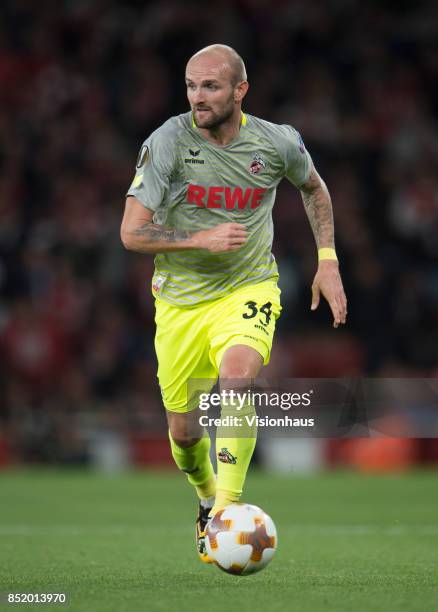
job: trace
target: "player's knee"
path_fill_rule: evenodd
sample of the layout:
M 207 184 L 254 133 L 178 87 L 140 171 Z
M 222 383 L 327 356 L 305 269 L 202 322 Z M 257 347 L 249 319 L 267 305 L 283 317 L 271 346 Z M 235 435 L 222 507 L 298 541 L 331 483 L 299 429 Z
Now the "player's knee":
M 187 435 L 179 436 L 175 437 L 172 433 L 172 438 L 177 445 L 178 446 L 182 448 L 188 448 L 194 445 L 198 442 L 200 438 L 195 438 Z
M 263 359 L 260 353 L 252 348 L 244 345 L 235 345 L 225 351 L 220 367 L 220 375 L 221 383 L 226 385 L 226 380 L 234 380 L 239 387 L 238 380 L 242 381 L 242 385 L 245 386 L 248 380 L 256 378 L 263 363 Z
M 237 381 L 241 380 L 245 381 L 254 377 L 254 374 L 250 365 L 243 363 L 235 362 L 231 363 L 223 364 L 220 375 L 221 381 L 227 380 L 231 379 Z
M 199 440 L 192 432 L 188 432 L 186 427 L 182 426 L 179 424 L 174 424 L 170 426 L 170 433 L 174 442 L 179 446 L 183 448 L 187 448 L 194 445 Z

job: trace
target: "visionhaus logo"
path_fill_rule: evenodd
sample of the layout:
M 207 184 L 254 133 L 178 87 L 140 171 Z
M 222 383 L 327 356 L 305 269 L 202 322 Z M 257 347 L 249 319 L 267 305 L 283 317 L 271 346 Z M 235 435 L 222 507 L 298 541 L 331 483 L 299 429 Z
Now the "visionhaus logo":
M 188 157 L 184 159 L 185 163 L 192 164 L 204 164 L 205 160 L 199 158 L 200 150 L 200 149 L 195 150 L 193 149 L 189 149 L 189 153 L 191 157 Z

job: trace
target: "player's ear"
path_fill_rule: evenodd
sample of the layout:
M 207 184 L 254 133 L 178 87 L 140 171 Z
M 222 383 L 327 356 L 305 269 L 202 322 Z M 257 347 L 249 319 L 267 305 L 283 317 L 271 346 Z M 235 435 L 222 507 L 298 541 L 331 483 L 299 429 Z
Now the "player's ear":
M 249 88 L 249 83 L 246 81 L 240 81 L 236 86 L 234 90 L 234 98 L 235 102 L 240 102 L 245 96 Z

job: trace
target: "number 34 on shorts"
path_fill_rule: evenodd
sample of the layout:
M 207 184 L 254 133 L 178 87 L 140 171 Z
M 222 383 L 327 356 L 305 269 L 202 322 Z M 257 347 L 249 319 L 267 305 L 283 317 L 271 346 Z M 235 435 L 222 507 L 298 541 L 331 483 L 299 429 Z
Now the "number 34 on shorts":
M 260 306 L 253 300 L 248 300 L 250 301 L 245 302 L 245 306 L 248 308 L 249 312 L 245 312 L 241 315 L 245 319 L 253 319 L 259 315 L 263 315 L 263 318 L 259 318 L 258 320 L 259 326 L 255 321 L 255 327 L 262 330 L 269 336 L 267 329 L 271 320 L 272 314 L 272 302 L 269 301 L 264 304 Z
M 266 364 L 269 360 L 275 328 L 275 323 L 281 312 L 280 297 L 280 291 L 275 281 L 265 281 L 256 285 L 246 287 L 236 290 L 227 297 L 218 301 L 217 306 L 221 308 L 221 322 L 220 337 L 228 336 L 227 346 L 231 345 L 230 341 L 233 337 L 235 343 L 242 343 L 253 347 L 261 353 Z M 215 337 L 213 344 L 218 341 Z

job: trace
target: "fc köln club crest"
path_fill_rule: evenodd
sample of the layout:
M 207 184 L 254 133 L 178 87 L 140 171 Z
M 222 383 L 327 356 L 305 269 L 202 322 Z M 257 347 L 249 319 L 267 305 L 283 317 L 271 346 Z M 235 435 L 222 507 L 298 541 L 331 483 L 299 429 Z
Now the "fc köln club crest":
M 255 153 L 252 161 L 251 162 L 249 169 L 250 173 L 254 174 L 258 174 L 263 171 L 266 167 L 266 162 L 259 153 Z

